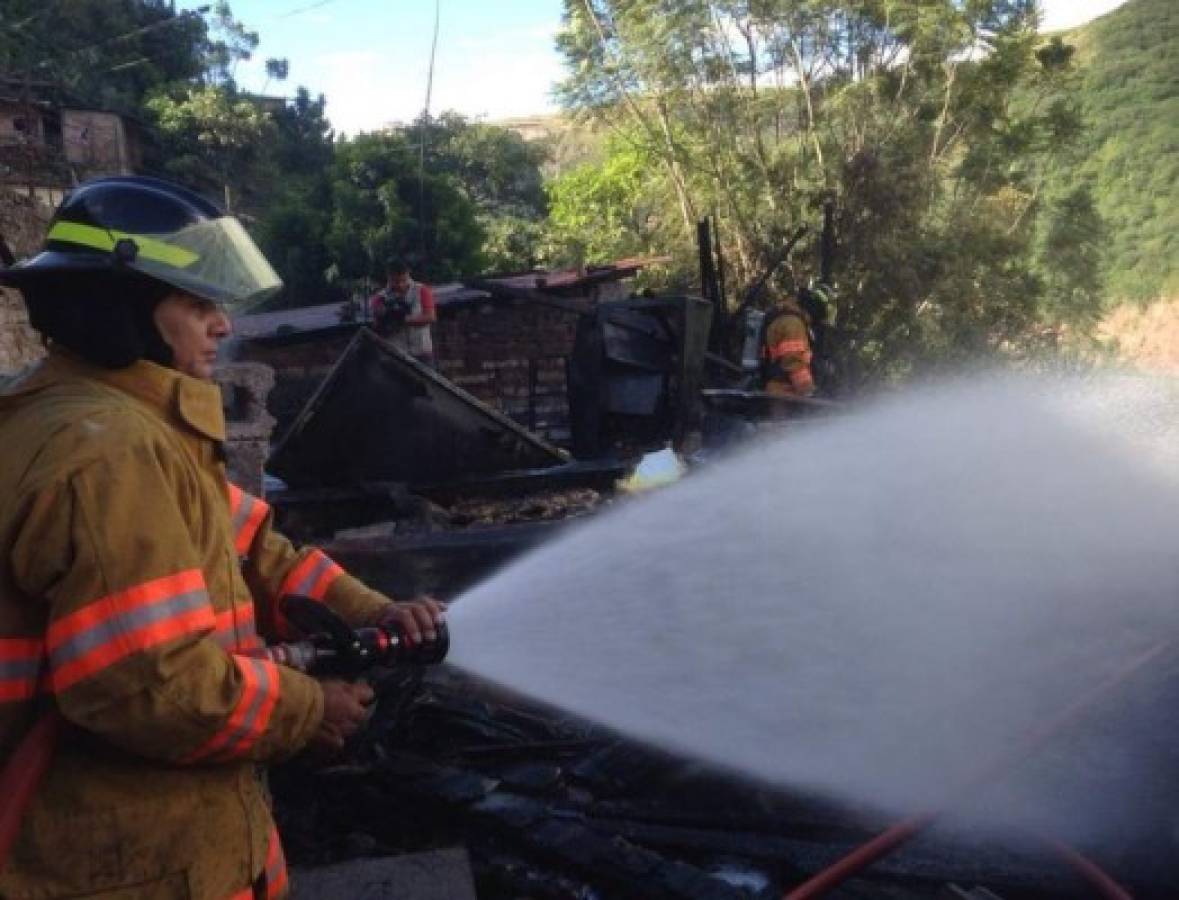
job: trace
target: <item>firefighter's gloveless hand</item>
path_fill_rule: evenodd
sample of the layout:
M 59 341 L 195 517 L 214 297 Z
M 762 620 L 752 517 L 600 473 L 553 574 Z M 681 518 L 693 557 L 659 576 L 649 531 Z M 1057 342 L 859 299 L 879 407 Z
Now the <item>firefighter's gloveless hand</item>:
M 446 606 L 432 597 L 422 596 L 409 601 L 399 602 L 392 604 L 382 618 L 380 624 L 387 627 L 393 627 L 404 634 L 409 644 L 415 646 L 424 642 L 431 642 L 437 639 L 437 629 L 445 620 Z
M 321 751 L 339 751 L 344 745 L 345 740 L 358 731 L 366 721 L 368 706 L 374 700 L 374 692 L 370 686 L 362 682 L 354 684 L 337 680 L 324 680 L 321 684 L 324 696 L 324 714 L 319 730 L 310 742 L 309 747 Z

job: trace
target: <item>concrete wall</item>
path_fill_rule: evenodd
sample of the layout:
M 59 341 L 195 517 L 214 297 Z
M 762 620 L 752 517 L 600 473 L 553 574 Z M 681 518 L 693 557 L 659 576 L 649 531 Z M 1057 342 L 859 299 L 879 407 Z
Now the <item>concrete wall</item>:
M 39 337 L 29 326 L 24 304 L 18 292 L 0 288 L 0 376 L 18 371 L 44 354 Z M 0 234 L 11 251 L 20 259 L 36 251 L 52 209 L 21 192 L 0 188 Z
M 226 465 L 229 479 L 243 489 L 257 496 L 263 496 L 263 466 L 269 453 L 270 441 L 275 421 L 266 410 L 267 398 L 276 381 L 274 371 L 264 364 L 236 363 L 217 368 L 215 377 L 222 391 L 227 426 Z
M 0 288 L 0 375 L 9 375 L 18 371 L 44 354 L 39 336 L 28 325 L 27 316 L 23 302 L 17 292 Z

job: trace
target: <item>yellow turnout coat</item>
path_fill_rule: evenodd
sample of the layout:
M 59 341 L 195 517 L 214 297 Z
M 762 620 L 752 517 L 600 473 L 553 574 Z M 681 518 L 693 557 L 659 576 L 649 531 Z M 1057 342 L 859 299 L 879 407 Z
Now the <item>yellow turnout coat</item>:
M 284 895 L 287 872 L 256 766 L 297 752 L 317 730 L 323 713 L 323 693 L 314 679 L 249 655 L 263 636 L 283 634 L 274 601 L 286 592 L 306 594 L 327 603 L 355 625 L 374 622 L 391 602 L 350 577 L 317 549 L 298 551 L 272 529 L 267 504 L 227 484 L 222 457 L 224 426 L 219 388 L 145 361 L 117 371 L 100 370 L 62 353 L 55 353 L 0 396 L 0 767 L 39 715 L 56 708 L 67 724 L 45 780 L 25 818 L 11 858 L 0 874 L 0 898 L 219 898 Z
M 814 393 L 815 387 L 811 369 L 812 351 L 805 315 L 794 300 L 790 299 L 782 302 L 768 314 L 770 323 L 766 329 L 762 354 L 766 369 L 766 392 L 786 396 L 809 396 Z

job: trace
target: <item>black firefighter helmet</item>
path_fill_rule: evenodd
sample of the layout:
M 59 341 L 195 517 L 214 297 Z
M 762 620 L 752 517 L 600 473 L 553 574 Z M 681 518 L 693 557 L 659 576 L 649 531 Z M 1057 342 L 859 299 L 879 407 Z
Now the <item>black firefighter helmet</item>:
M 154 310 L 166 296 L 178 290 L 219 305 L 229 316 L 243 313 L 281 288 L 281 281 L 237 220 L 223 214 L 213 203 L 178 185 L 147 177 L 109 177 L 86 182 L 68 194 L 50 222 L 43 249 L 36 256 L 0 271 L 0 281 L 22 291 L 32 326 L 49 341 L 105 368 L 123 368 L 142 358 L 167 366 L 174 364 L 172 351 L 155 324 Z
M 100 178 L 82 184 L 67 195 L 51 221 L 41 253 L 0 272 L 0 281 L 27 292 L 48 278 L 59 284 L 64 279 L 96 280 L 129 272 L 221 305 L 228 314 L 241 314 L 281 289 L 282 282 L 238 221 L 195 192 L 165 181 L 146 177 L 129 176 Z

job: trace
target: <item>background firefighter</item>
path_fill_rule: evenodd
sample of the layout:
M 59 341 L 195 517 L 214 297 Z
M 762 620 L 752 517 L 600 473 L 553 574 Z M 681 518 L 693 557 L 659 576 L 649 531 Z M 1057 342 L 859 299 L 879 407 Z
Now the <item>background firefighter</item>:
M 225 434 L 220 391 L 210 380 L 218 343 L 230 333 L 229 313 L 276 291 L 281 283 L 239 224 L 194 193 L 150 178 L 115 178 L 91 182 L 72 192 L 55 215 L 42 253 L 0 275 L 23 292 L 33 325 L 48 341 L 49 357 L 0 393 L 0 440 L 6 449 L 0 482 L 0 767 L 36 721 L 58 715 L 66 722 L 46 776 L 25 814 L 11 857 L 0 871 L 0 895 L 7 897 L 234 898 L 284 896 L 286 869 L 256 764 L 289 756 L 310 743 L 336 748 L 360 725 L 371 690 L 341 682 L 321 682 L 253 655 L 263 637 L 288 636 L 277 600 L 290 592 L 320 600 L 354 625 L 395 622 L 411 641 L 431 640 L 443 612 L 430 600 L 396 604 L 350 577 L 318 549 L 297 550 L 273 529 L 268 505 L 226 482 L 222 446 Z
M 761 344 L 763 384 L 766 392 L 780 396 L 808 397 L 814 393 L 815 387 L 811 366 L 813 353 L 808 318 L 794 296 L 787 295 L 768 312 L 762 327 L 763 333 Z

